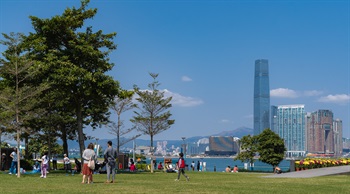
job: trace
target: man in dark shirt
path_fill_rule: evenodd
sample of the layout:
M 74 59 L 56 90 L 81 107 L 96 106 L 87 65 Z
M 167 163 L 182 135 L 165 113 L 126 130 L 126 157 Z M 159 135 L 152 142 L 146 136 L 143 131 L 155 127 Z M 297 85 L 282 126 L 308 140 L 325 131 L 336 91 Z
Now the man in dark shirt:
M 4 171 L 5 169 L 7 158 L 5 153 L 2 153 L 1 160 L 1 171 Z

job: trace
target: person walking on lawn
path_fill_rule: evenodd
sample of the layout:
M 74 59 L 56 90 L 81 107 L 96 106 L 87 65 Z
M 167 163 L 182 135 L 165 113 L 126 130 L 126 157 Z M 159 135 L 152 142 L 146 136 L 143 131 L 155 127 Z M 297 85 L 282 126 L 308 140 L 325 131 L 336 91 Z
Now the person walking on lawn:
M 183 153 L 180 153 L 179 156 L 180 156 L 178 162 L 178 176 L 176 180 L 175 178 L 175 181 L 179 181 L 181 173 L 185 176 L 187 181 L 189 181 L 190 178 L 185 174 L 185 170 L 184 172 L 186 166 L 185 161 L 183 157 Z

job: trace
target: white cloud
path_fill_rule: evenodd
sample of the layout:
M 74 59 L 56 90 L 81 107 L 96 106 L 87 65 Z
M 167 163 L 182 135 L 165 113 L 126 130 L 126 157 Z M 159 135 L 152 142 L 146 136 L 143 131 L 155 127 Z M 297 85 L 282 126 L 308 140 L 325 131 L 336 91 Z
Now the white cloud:
M 166 93 L 163 94 L 167 97 L 173 96 L 172 97 L 172 101 L 170 102 L 174 105 L 178 105 L 184 107 L 190 107 L 197 106 L 204 103 L 201 99 L 190 97 L 183 96 L 177 93 L 174 93 L 166 89 L 162 90 Z
M 189 82 L 193 80 L 189 77 L 187 76 L 182 76 L 181 80 L 185 82 Z
M 160 91 L 163 92 L 164 92 L 164 96 L 167 97 L 172 97 L 171 105 L 176 105 L 184 107 L 191 107 L 200 105 L 204 103 L 201 99 L 190 97 L 183 96 L 177 93 L 172 92 L 166 89 Z M 138 102 L 135 99 L 139 96 L 135 94 L 133 97 L 134 104 Z M 140 90 L 143 91 L 151 91 L 149 90 Z
M 224 119 L 220 120 L 220 123 L 230 123 L 231 121 L 227 119 Z
M 350 95 L 344 94 L 337 94 L 335 95 L 330 95 L 324 96 L 318 99 L 319 102 L 333 103 L 342 104 L 349 103 L 350 99 Z
M 324 93 L 322 92 L 324 91 L 311 90 L 309 91 L 304 91 L 304 95 L 307 96 L 318 96 Z
M 286 88 L 276 88 L 278 89 L 274 89 L 270 91 L 270 95 L 271 97 L 286 98 L 297 98 L 298 96 L 297 92 L 293 90 Z

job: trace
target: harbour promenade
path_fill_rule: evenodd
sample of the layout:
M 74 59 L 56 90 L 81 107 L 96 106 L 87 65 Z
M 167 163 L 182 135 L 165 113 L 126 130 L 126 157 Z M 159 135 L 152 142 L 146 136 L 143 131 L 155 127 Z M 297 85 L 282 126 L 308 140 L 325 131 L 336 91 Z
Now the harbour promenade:
M 270 178 L 309 178 L 322 176 L 333 175 L 339 174 L 350 173 L 350 166 L 348 165 L 346 166 L 340 166 L 323 168 L 311 169 L 299 171 L 283 173 L 281 174 L 276 174 L 265 176 L 263 177 Z

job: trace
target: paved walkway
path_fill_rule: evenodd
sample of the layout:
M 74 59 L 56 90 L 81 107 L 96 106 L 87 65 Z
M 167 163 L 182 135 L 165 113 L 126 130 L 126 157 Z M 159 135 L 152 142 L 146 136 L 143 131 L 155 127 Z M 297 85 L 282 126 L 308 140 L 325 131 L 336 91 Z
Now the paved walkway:
M 348 173 L 350 173 L 350 165 L 346 165 L 348 166 L 344 166 L 330 167 L 324 168 L 310 169 L 301 171 L 289 172 L 280 174 L 276 174 L 265 176 L 263 177 L 270 178 L 308 178 L 322 176 L 339 174 Z

